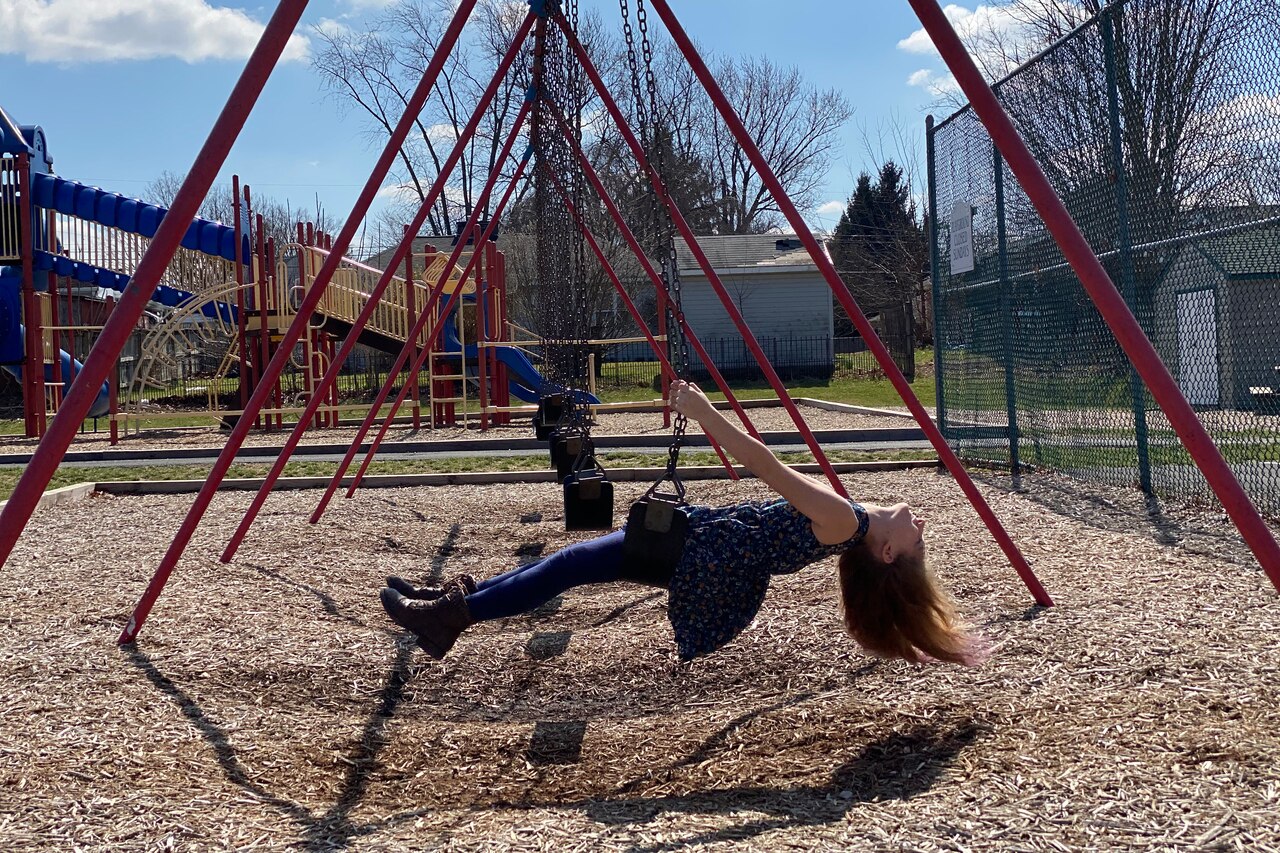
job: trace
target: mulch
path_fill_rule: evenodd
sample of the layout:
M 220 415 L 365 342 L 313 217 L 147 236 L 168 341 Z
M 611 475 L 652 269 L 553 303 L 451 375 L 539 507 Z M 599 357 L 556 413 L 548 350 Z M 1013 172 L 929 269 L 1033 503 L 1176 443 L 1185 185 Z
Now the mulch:
M 1233 530 L 1216 512 L 1185 506 L 1153 518 L 1139 496 L 1037 474 L 1017 491 L 995 474 L 981 487 L 1058 604 L 1038 609 L 952 480 L 931 470 L 849 476 L 849 491 L 867 501 L 909 500 L 926 519 L 933 564 L 968 619 L 997 647 L 991 660 L 977 669 L 874 660 L 840 633 L 830 564 L 777 580 L 755 625 L 721 652 L 687 665 L 677 662 L 661 593 L 626 585 L 576 590 L 529 615 L 476 626 L 442 664 L 424 657 L 383 615 L 375 593 L 388 572 L 424 580 L 466 570 L 484 577 L 568 544 L 557 487 L 537 484 L 366 491 L 335 503 L 319 526 L 307 525 L 315 493 L 274 494 L 234 564 L 216 562 L 251 495 L 219 496 L 133 648 L 118 648 L 115 639 L 190 502 L 190 496 L 105 497 L 37 512 L 7 565 L 0 600 L 0 849 L 189 850 L 993 850 L 1277 850 L 1280 839 L 1280 600 Z M 692 499 L 715 504 L 765 495 L 761 483 L 692 483 Z M 644 487 L 619 483 L 619 510 Z

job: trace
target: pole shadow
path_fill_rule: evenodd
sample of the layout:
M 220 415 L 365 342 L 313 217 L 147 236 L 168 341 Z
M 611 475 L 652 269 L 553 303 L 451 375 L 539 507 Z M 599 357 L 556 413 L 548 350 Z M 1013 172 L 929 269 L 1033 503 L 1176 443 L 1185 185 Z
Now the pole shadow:
M 635 853 L 661 853 L 728 841 L 746 841 L 779 829 L 831 824 L 844 819 L 857 803 L 909 799 L 931 789 L 959 754 L 988 730 L 968 718 L 955 726 L 921 725 L 868 744 L 856 756 L 836 767 L 825 784 L 784 788 L 742 786 L 696 792 L 684 795 L 582 801 L 576 804 L 592 819 L 609 826 L 650 822 L 664 813 L 727 814 L 745 811 L 765 813 L 772 816 L 657 844 L 630 848 Z
M 348 751 L 338 796 L 331 807 L 320 813 L 271 792 L 250 778 L 225 730 L 189 695 L 157 667 L 150 657 L 132 645 L 121 647 L 128 662 L 135 667 L 162 693 L 170 698 L 212 748 L 224 776 L 233 784 L 250 793 L 256 799 L 276 809 L 299 827 L 301 837 L 295 846 L 314 853 L 347 848 L 353 839 L 378 831 L 385 823 L 355 824 L 350 817 L 367 792 L 372 775 L 379 768 L 378 755 L 389 742 L 385 729 L 397 713 L 413 671 L 410 665 L 415 648 L 409 635 L 401 635 L 375 707 Z M 461 528 L 454 524 L 431 562 L 431 579 L 438 579 L 455 547 Z M 319 598 L 326 613 L 335 615 L 324 603 L 332 600 L 325 594 L 310 589 Z M 295 586 L 299 585 L 277 574 L 274 579 Z

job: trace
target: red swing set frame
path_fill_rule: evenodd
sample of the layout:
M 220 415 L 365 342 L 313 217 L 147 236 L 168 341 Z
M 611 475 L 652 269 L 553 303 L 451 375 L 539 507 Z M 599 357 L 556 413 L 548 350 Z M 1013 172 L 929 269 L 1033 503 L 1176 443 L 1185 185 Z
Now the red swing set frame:
M 936 0 L 908 0 L 992 137 L 1096 305 L 1277 590 L 1280 589 L 1280 548 L 1131 313 L 948 22 Z M 0 516 L 0 566 L 7 560 L 300 20 L 307 0 L 281 0 L 166 217 Z M 532 32 L 539 45 L 556 25 L 833 488 L 846 492 L 822 450 L 670 197 L 656 171 L 555 0 L 530 0 L 530 10 L 421 210 L 406 231 L 387 268 L 223 555 L 230 561 L 474 132 L 484 109 Z M 170 545 L 118 641 L 134 640 L 205 513 L 425 103 L 478 0 L 461 0 L 437 49 L 262 379 Z M 1053 602 L 898 369 L 697 52 L 666 0 L 649 0 L 782 212 L 950 472 L 1039 606 Z M 567 138 L 574 157 L 661 298 L 669 299 L 662 282 L 555 107 L 539 100 L 536 79 L 503 150 L 509 153 L 530 110 L 543 107 Z M 464 246 L 478 236 L 477 245 L 484 245 L 533 153 L 527 151 L 487 227 L 479 227 L 481 204 L 466 226 L 396 365 L 412 359 L 414 370 L 431 347 L 415 348 Z M 395 369 L 311 520 L 317 522 L 386 399 L 397 375 Z M 752 435 L 758 434 L 682 316 L 675 318 Z M 617 276 L 559 183 L 572 219 L 621 293 Z M 675 374 L 657 342 L 624 292 L 625 303 L 660 359 L 666 379 Z M 354 492 L 405 393 L 399 394 L 348 493 Z M 488 199 L 498 179 L 497 168 L 482 196 Z M 428 342 L 440 333 L 438 322 L 427 333 Z M 455 289 L 439 316 L 459 297 Z

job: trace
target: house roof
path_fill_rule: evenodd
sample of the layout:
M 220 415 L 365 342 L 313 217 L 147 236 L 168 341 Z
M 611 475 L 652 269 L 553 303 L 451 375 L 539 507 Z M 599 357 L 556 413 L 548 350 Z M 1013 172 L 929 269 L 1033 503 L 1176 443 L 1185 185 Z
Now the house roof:
M 699 236 L 696 241 L 715 269 L 743 268 L 758 267 L 766 269 L 772 267 L 808 267 L 816 269 L 816 265 L 795 234 L 764 234 L 750 235 Z M 676 242 L 677 258 L 681 270 L 698 270 L 698 265 L 686 242 L 678 238 Z
M 1280 278 L 1280 227 L 1273 226 L 1269 228 L 1245 230 L 1195 241 L 1193 245 L 1229 278 Z

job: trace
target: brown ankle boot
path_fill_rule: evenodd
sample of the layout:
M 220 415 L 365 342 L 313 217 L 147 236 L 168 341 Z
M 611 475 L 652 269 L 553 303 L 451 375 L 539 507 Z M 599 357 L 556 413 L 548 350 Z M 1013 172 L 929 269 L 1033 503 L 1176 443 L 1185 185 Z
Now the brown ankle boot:
M 402 627 L 417 635 L 417 643 L 427 654 L 438 660 L 443 659 L 454 644 L 460 633 L 474 623 L 461 588 L 454 588 L 435 600 L 408 599 L 393 588 L 382 588 L 380 595 L 382 605 L 392 620 Z
M 406 580 L 397 576 L 388 576 L 386 580 L 388 586 L 410 599 L 433 600 L 443 597 L 450 589 L 457 588 L 462 590 L 464 595 L 474 594 L 476 590 L 476 581 L 469 575 L 461 574 L 438 585 L 430 585 L 418 587 Z

